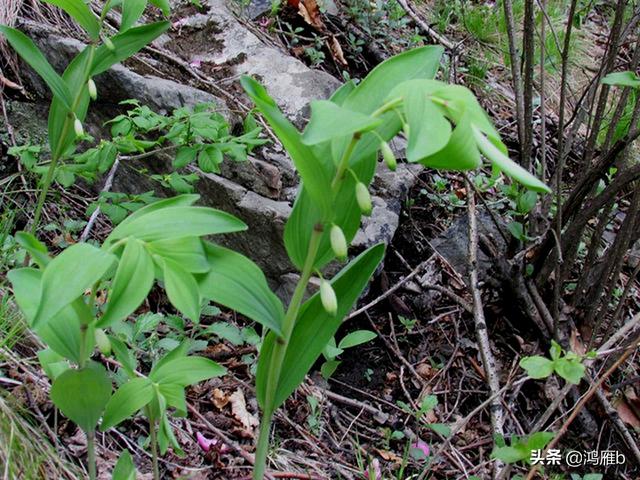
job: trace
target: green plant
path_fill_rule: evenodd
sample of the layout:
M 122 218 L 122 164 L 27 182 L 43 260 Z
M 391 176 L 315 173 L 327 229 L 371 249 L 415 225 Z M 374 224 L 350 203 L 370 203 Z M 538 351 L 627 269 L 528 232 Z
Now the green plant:
M 554 372 L 572 384 L 579 384 L 585 373 L 585 367 L 583 363 L 584 357 L 572 352 L 566 352 L 564 356 L 562 348 L 557 342 L 552 341 L 550 351 L 551 359 L 540 356 L 536 356 L 524 357 L 520 362 L 520 366 L 525 369 L 530 377 L 536 379 L 546 378 L 553 374 Z M 593 353 L 587 354 L 586 358 L 593 358 Z
M 537 432 L 525 437 L 520 437 L 514 436 L 511 440 L 511 446 L 506 446 L 503 439 L 500 443 L 503 445 L 496 446 L 492 452 L 491 456 L 509 464 L 521 461 L 530 462 L 532 452 L 544 449 L 547 444 L 553 439 L 555 434 L 552 432 Z
M 444 437 L 449 436 L 451 431 L 447 425 L 438 423 L 431 423 L 426 421 L 425 418 L 429 412 L 433 411 L 438 404 L 438 398 L 434 395 L 427 395 L 422 398 L 419 406 L 415 409 L 408 404 L 402 401 L 397 401 L 397 404 L 400 408 L 414 417 L 416 421 L 422 423 L 430 429 Z
M 4 25 L 0 25 L 0 31 L 9 43 L 18 53 L 42 78 L 51 90 L 53 97 L 49 113 L 48 137 L 51 160 L 42 181 L 42 189 L 39 196 L 32 226 L 33 233 L 38 226 L 43 206 L 50 186 L 56 174 L 58 163 L 75 151 L 75 145 L 78 139 L 84 138 L 83 124 L 90 101 L 98 96 L 93 78 L 108 69 L 114 64 L 123 61 L 151 42 L 169 28 L 169 23 L 165 21 L 134 27 L 135 23 L 141 16 L 147 4 L 146 0 L 139 1 L 129 0 L 121 4 L 123 19 L 119 33 L 112 37 L 108 36 L 104 23 L 106 17 L 110 10 L 120 2 L 106 1 L 99 18 L 95 15 L 87 4 L 80 0 L 50 0 L 53 4 L 61 8 L 75 20 L 85 31 L 90 39 L 90 44 L 72 60 L 62 76 L 56 72 L 33 42 L 20 31 Z M 169 4 L 167 0 L 153 0 L 152 3 L 160 8 L 165 16 L 169 16 Z
M 366 330 L 358 330 L 347 335 L 336 345 L 335 337 L 332 337 L 323 350 L 322 355 L 324 356 L 325 360 L 321 367 L 321 372 L 324 378 L 327 379 L 331 377 L 341 362 L 337 357 L 342 354 L 345 350 L 370 341 L 376 338 L 376 333 Z

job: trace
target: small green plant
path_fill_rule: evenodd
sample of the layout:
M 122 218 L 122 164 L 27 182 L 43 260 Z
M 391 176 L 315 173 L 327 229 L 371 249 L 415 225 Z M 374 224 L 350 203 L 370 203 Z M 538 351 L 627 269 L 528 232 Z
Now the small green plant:
M 555 373 L 562 377 L 567 381 L 573 384 L 579 384 L 585 373 L 585 367 L 583 363 L 585 357 L 583 357 L 573 352 L 566 352 L 563 356 L 563 348 L 556 342 L 552 340 L 550 351 L 550 359 L 540 356 L 535 356 L 525 357 L 520 361 L 520 365 L 527 373 L 531 378 L 538 379 L 546 378 Z M 588 353 L 586 358 L 593 358 L 594 353 Z
M 321 410 L 320 406 L 319 401 L 316 397 L 312 395 L 308 395 L 306 398 L 310 409 L 309 415 L 306 421 L 308 426 L 313 435 L 319 436 L 321 432 Z
M 326 379 L 331 377 L 341 362 L 337 357 L 342 354 L 345 350 L 370 341 L 376 338 L 376 333 L 366 330 L 358 330 L 347 335 L 336 345 L 335 338 L 332 337 L 322 352 L 325 360 L 321 367 L 322 376 Z
M 426 421 L 427 414 L 435 409 L 438 404 L 438 398 L 434 395 L 427 395 L 422 398 L 419 406 L 415 409 L 410 405 L 402 401 L 397 401 L 397 404 L 400 408 L 414 417 L 416 421 L 423 424 L 430 429 L 444 437 L 450 436 L 451 430 L 447 425 L 439 423 L 431 423 Z
M 525 437 L 520 437 L 514 436 L 511 440 L 511 445 L 507 446 L 503 439 L 500 445 L 496 446 L 493 451 L 491 456 L 504 462 L 510 464 L 522 461 L 529 463 L 533 452 L 538 451 L 542 451 L 553 438 L 555 434 L 552 432 L 537 432 Z
M 418 321 L 417 319 L 410 319 L 403 316 L 399 316 L 398 318 L 401 323 L 406 330 L 408 332 L 412 332 L 414 329 Z

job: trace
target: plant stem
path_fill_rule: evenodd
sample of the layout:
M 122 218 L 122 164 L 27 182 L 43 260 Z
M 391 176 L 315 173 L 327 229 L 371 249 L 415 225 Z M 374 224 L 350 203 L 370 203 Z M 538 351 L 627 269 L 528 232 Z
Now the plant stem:
M 151 414 L 150 408 L 146 408 L 149 421 L 150 439 L 151 448 L 153 476 L 154 480 L 160 480 L 159 466 L 158 461 L 158 454 L 157 437 L 156 422 L 155 418 Z
M 253 476 L 254 480 L 263 480 L 269 443 L 269 435 L 274 409 L 273 405 L 283 363 L 286 351 L 310 277 L 313 272 L 313 268 L 322 237 L 323 229 L 322 225 L 318 224 L 314 228 L 310 241 L 306 259 L 301 275 L 283 321 L 283 334 L 281 338 L 276 339 L 273 350 L 270 368 L 267 380 L 265 404 L 256 452 Z
M 37 202 L 33 223 L 31 229 L 31 233 L 35 234 L 42 212 L 47 195 L 54 176 L 56 167 L 64 152 L 63 147 L 63 142 L 69 132 L 71 126 L 75 119 L 75 111 L 78 107 L 85 88 L 84 86 L 77 90 L 71 107 L 71 111 L 66 115 L 61 132 L 58 145 L 55 152 L 52 152 L 52 159 L 48 170 Z M 84 84 L 88 80 L 95 53 L 96 45 L 92 44 L 89 51 L 84 77 Z
M 87 458 L 89 478 L 91 480 L 96 480 L 96 468 L 95 445 L 95 431 L 90 432 L 86 432 L 87 440 Z

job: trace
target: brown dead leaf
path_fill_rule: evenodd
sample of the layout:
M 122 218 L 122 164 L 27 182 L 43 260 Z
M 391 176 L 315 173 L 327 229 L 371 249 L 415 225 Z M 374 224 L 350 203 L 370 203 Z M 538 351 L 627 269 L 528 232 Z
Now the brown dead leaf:
M 344 66 L 348 66 L 348 63 L 344 56 L 342 48 L 336 37 L 333 34 L 328 41 L 328 45 L 331 52 L 336 62 Z
M 301 0 L 298 5 L 298 11 L 305 21 L 307 23 L 319 31 L 326 31 L 326 28 L 322 20 L 321 14 L 316 0 Z
M 229 398 L 230 403 L 233 416 L 244 426 L 247 431 L 252 432 L 259 423 L 256 416 L 248 412 L 244 395 L 241 390 L 236 390 Z
M 416 372 L 423 378 L 428 380 L 428 379 L 432 378 L 436 371 L 430 364 L 426 363 L 421 363 L 416 366 Z
M 384 450 L 376 449 L 376 451 L 383 460 L 396 463 L 398 464 L 402 464 L 402 458 L 393 452 Z
M 616 403 L 615 401 L 614 406 L 621 420 L 625 423 L 635 428 L 640 428 L 640 420 L 633 410 L 624 398 L 620 398 Z
M 224 392 L 218 388 L 215 388 L 212 393 L 212 401 L 215 406 L 221 410 L 229 403 L 230 399 L 229 395 Z
M 579 333 L 576 329 L 572 329 L 569 342 L 571 350 L 575 353 L 582 356 L 586 354 L 586 349 L 584 344 Z

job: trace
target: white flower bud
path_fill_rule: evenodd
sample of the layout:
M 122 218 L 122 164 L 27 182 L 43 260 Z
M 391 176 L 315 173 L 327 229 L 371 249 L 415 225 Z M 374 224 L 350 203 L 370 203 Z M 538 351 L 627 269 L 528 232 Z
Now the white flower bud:
M 381 149 L 383 158 L 388 167 L 391 171 L 395 171 L 397 167 L 397 162 L 394 154 L 391 148 L 387 142 L 381 142 Z
M 362 182 L 358 182 L 355 187 L 356 199 L 359 207 L 363 214 L 367 216 L 371 215 L 372 207 L 372 203 L 370 195 L 368 190 L 366 186 Z
M 337 312 L 337 299 L 334 291 L 330 283 L 322 278 L 320 285 L 320 292 L 321 302 L 326 312 L 333 316 L 335 316 Z
M 108 337 L 104 331 L 100 328 L 96 328 L 94 332 L 95 341 L 97 346 L 101 353 L 106 356 L 110 355 L 111 351 L 111 343 Z
M 331 246 L 335 254 L 338 259 L 342 260 L 346 259 L 347 255 L 347 244 L 345 236 L 342 230 L 339 226 L 334 224 L 330 231 L 330 238 Z
M 74 121 L 74 130 L 77 137 L 79 137 L 83 135 L 84 133 L 82 122 L 76 117 Z
M 91 99 L 95 101 L 97 98 L 97 89 L 94 81 L 90 78 L 87 83 L 88 91 Z

